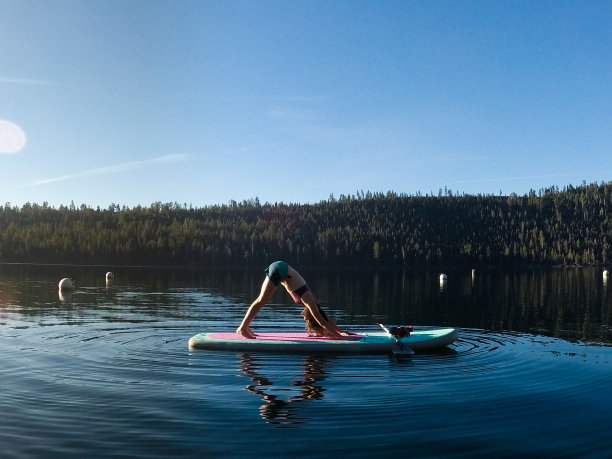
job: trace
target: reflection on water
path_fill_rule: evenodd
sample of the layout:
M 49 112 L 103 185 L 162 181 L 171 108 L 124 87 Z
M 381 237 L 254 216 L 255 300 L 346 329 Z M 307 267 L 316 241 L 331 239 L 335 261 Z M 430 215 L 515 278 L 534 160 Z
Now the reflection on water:
M 593 268 L 517 271 L 481 270 L 449 271 L 445 280 L 440 281 L 438 273 L 413 271 L 378 273 L 355 273 L 351 275 L 327 276 L 319 281 L 326 289 L 318 295 L 337 305 L 342 312 L 350 314 L 352 320 L 363 323 L 372 322 L 423 324 L 475 328 L 497 331 L 517 331 L 558 337 L 569 340 L 612 344 L 610 324 L 612 300 L 608 290 L 611 286 L 604 282 L 601 269 Z
M 310 270 L 306 267 L 302 271 L 325 308 L 330 309 L 339 325 L 387 323 L 398 323 L 475 328 L 494 331 L 512 331 L 548 335 L 573 341 L 612 344 L 611 318 L 612 304 L 611 285 L 605 281 L 601 269 L 593 268 L 516 271 L 482 270 L 449 271 L 441 284 L 438 272 L 419 271 L 345 272 Z M 23 315 L 53 314 L 58 306 L 84 304 L 101 306 L 118 301 L 128 305 L 136 302 L 141 309 L 143 302 L 138 292 L 146 292 L 153 313 L 168 297 L 154 294 L 178 287 L 203 289 L 213 295 L 228 299 L 244 310 L 259 292 L 263 270 L 212 270 L 112 269 L 117 274 L 112 285 L 106 283 L 106 268 L 10 265 L 0 265 L 0 309 L 18 308 Z M 288 296 L 279 290 L 253 324 L 254 330 L 292 323 L 297 311 Z M 77 278 L 79 288 L 74 292 L 57 294 L 57 279 L 67 276 Z M 98 295 L 103 289 L 106 295 Z
M 299 388 L 299 394 L 283 397 L 288 388 L 276 387 L 274 382 L 265 376 L 265 366 L 259 357 L 245 353 L 239 354 L 240 362 L 240 370 L 255 383 L 247 385 L 245 389 L 261 397 L 264 403 L 259 409 L 262 419 L 268 422 L 286 425 L 299 424 L 308 420 L 300 416 L 301 402 L 305 401 L 322 400 L 325 389 L 316 383 L 325 380 L 325 367 L 329 362 L 329 358 L 315 357 L 308 356 L 304 358 L 301 378 L 291 381 L 290 385 Z
M 606 457 L 612 448 L 610 413 L 612 409 L 610 370 L 612 355 L 610 286 L 597 269 L 529 271 L 448 271 L 444 289 L 440 288 L 439 273 L 422 271 L 341 272 L 300 269 L 321 301 L 342 327 L 352 331 L 378 331 L 377 322 L 460 327 L 460 337 L 447 351 L 396 359 L 389 355 L 282 355 L 188 350 L 187 339 L 197 333 L 233 330 L 260 289 L 263 270 L 176 270 L 112 268 L 116 280 L 108 287 L 104 278 L 110 267 L 45 267 L 0 265 L 0 410 L 7 422 L 0 431 L 2 457 L 330 457 L 374 457 L 386 451 L 406 451 L 416 457 Z M 280 289 L 251 325 L 258 331 L 289 331 L 303 328 L 300 311 Z M 57 282 L 66 276 L 79 281 L 70 301 L 57 295 Z

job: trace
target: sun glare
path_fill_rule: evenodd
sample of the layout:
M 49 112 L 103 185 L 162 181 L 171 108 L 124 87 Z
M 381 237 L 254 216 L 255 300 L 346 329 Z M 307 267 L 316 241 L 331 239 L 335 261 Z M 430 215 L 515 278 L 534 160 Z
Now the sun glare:
M 26 143 L 26 136 L 24 131 L 16 124 L 5 120 L 0 120 L 0 154 L 4 153 L 6 154 L 15 153 L 23 149 Z

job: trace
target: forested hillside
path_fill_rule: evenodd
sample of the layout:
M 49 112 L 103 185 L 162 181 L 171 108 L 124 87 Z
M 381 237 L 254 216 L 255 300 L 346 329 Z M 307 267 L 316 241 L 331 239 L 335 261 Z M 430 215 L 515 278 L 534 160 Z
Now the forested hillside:
M 172 264 L 206 266 L 229 265 L 264 265 L 276 259 L 285 259 L 296 264 L 369 266 L 373 264 L 415 266 L 453 264 L 457 265 L 498 264 L 504 263 L 581 265 L 609 262 L 612 239 L 612 182 L 559 189 L 555 187 L 521 196 L 466 195 L 458 196 L 442 191 L 436 196 L 359 193 L 355 196 L 342 196 L 312 205 L 286 204 L 261 204 L 258 199 L 196 209 L 186 205 L 156 203 L 148 207 L 125 208 L 113 205 L 106 209 L 93 209 L 84 205 L 54 208 L 47 205 L 27 204 L 20 208 L 7 204 L 0 208 L 0 262 L 144 264 Z

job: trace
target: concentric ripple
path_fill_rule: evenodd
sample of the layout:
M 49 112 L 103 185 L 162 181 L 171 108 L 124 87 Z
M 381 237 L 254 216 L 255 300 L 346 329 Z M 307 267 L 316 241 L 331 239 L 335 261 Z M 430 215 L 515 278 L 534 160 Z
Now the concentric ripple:
M 137 284 L 120 288 L 82 288 L 67 302 L 45 292 L 44 282 L 29 287 L 27 300 L 6 301 L 2 309 L 2 336 L 0 340 L 0 381 L 3 389 L 0 410 L 7 421 L 0 430 L 0 449 L 4 456 L 126 457 L 237 457 L 245 454 L 254 457 L 298 456 L 303 457 L 369 457 L 390 451 L 407 451 L 417 457 L 579 456 L 602 457 L 611 449 L 610 420 L 612 384 L 610 376 L 611 347 L 584 345 L 538 335 L 460 328 L 460 338 L 446 350 L 399 359 L 391 355 L 284 355 L 189 350 L 188 337 L 204 330 L 221 331 L 236 325 L 245 310 L 245 303 L 201 289 L 176 287 L 154 292 Z M 302 327 L 300 320 L 270 305 L 257 320 L 275 330 Z M 368 330 L 371 325 L 352 324 L 351 330 Z

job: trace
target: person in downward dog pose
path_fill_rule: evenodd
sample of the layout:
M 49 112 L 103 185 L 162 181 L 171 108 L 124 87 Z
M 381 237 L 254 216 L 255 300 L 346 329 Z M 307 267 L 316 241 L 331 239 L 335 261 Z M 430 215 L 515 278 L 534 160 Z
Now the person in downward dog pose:
M 282 284 L 291 296 L 296 304 L 304 307 L 302 314 L 305 321 L 306 329 L 310 335 L 340 338 L 348 334 L 339 329 L 333 320 L 329 318 L 320 306 L 301 275 L 284 261 L 275 261 L 266 270 L 267 275 L 263 282 L 259 296 L 250 306 L 236 332 L 249 339 L 255 339 L 255 335 L 250 329 L 250 325 L 263 306 L 269 302 L 278 285 Z

